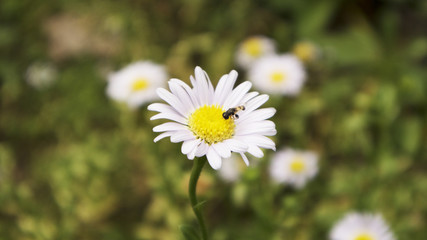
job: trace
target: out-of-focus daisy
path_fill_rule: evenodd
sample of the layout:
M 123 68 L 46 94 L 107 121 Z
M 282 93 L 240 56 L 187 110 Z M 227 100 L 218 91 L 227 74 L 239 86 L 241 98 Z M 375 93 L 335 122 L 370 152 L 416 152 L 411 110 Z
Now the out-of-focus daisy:
M 238 158 L 234 155 L 233 154 L 230 158 L 224 159 L 223 158 L 223 163 L 221 168 L 219 171 L 219 176 L 224 180 L 228 182 L 234 182 L 238 180 L 239 179 L 242 172 L 241 165 Z
M 299 189 L 305 186 L 306 182 L 311 179 L 317 174 L 318 168 L 317 161 L 318 163 L 317 155 L 311 152 L 305 151 L 298 151 L 290 149 L 286 149 L 276 153 L 273 157 L 270 166 L 270 173 L 273 180 L 278 183 L 286 183 L 291 185 Z
M 162 88 L 157 89 L 158 95 L 169 104 L 157 103 L 149 105 L 148 110 L 160 112 L 150 119 L 168 119 L 172 121 L 154 127 L 153 132 L 164 132 L 154 139 L 155 142 L 169 136 L 172 142 L 183 142 L 181 150 L 190 159 L 205 156 L 212 168 L 217 169 L 221 167 L 223 158 L 229 158 L 232 152 L 238 152 L 248 166 L 249 162 L 245 154 L 247 152 L 256 157 L 262 157 L 263 153 L 260 148 L 276 149 L 274 142 L 265 136 L 271 136 L 276 134 L 275 124 L 267 119 L 273 116 L 276 110 L 272 108 L 257 109 L 268 100 L 268 95 L 260 95 L 256 92 L 248 92 L 252 84 L 248 82 L 243 82 L 234 89 L 233 88 L 237 78 L 237 72 L 233 71 L 221 77 L 215 90 L 207 74 L 199 67 L 195 67 L 195 77 L 190 77 L 193 88 L 189 87 L 186 83 L 178 79 L 170 79 L 169 84 L 170 92 Z M 243 105 L 245 109 L 237 112 L 239 117 L 231 115 L 226 119 L 223 113 Z
M 349 213 L 341 220 L 335 225 L 330 233 L 330 239 L 333 240 L 393 240 L 395 239 L 389 228 L 385 222 L 380 214 L 371 214 L 353 213 Z
M 129 65 L 122 69 L 109 75 L 108 79 L 107 94 L 108 96 L 117 101 L 127 103 L 130 108 L 135 108 L 147 102 L 159 99 L 155 91 L 158 88 L 164 86 L 168 78 L 165 68 L 161 65 L 156 64 L 149 61 L 140 61 Z
M 276 49 L 274 41 L 272 39 L 262 36 L 254 36 L 247 39 L 240 44 L 238 48 L 236 56 L 236 60 L 238 65 L 243 68 L 248 69 L 252 66 L 253 62 L 260 58 L 264 56 L 271 55 L 276 53 Z
M 301 61 L 306 62 L 310 62 L 318 58 L 319 56 L 319 49 L 312 43 L 308 41 L 300 41 L 295 44 L 292 50 L 293 54 L 295 54 Z
M 299 59 L 293 55 L 289 54 L 282 55 L 268 56 L 260 59 L 254 63 L 248 74 L 249 80 L 253 83 L 256 88 L 265 92 L 273 94 L 294 95 L 298 94 L 305 80 L 306 74 L 303 65 Z
M 53 64 L 49 63 L 37 62 L 32 64 L 27 68 L 26 75 L 26 80 L 28 84 L 37 89 L 42 89 L 50 86 L 57 78 L 57 71 Z

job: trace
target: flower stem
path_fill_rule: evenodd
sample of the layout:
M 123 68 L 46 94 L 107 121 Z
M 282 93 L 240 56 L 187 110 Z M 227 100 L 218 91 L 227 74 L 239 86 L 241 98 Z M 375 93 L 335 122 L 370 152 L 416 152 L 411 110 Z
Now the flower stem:
M 202 238 L 203 240 L 207 240 L 208 238 L 206 227 L 205 225 L 200 206 L 197 200 L 196 192 L 196 188 L 199 177 L 202 169 L 206 162 L 206 158 L 195 158 L 190 178 L 189 183 L 189 196 L 191 205 L 194 212 L 198 221 L 200 229 L 202 233 Z

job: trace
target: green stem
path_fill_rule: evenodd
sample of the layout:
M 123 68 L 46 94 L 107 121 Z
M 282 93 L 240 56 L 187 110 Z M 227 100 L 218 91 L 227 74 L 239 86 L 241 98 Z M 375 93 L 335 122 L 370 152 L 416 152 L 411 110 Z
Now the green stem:
M 208 238 L 206 227 L 204 223 L 204 221 L 200 207 L 201 207 L 197 201 L 196 190 L 197 183 L 202 169 L 205 163 L 206 163 L 206 159 L 204 158 L 195 158 L 190 178 L 189 183 L 189 196 L 191 205 L 194 212 L 197 218 L 201 232 L 202 232 L 202 238 L 203 240 L 207 240 Z

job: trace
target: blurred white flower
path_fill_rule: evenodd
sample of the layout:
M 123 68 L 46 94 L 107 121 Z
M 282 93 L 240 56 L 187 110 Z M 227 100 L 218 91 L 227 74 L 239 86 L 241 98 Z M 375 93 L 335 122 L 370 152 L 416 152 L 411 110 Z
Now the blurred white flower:
M 164 86 L 168 78 L 168 74 L 163 66 L 147 61 L 140 61 L 129 65 L 122 69 L 109 75 L 108 78 L 107 95 L 117 101 L 127 103 L 130 108 L 136 108 L 145 103 L 159 99 L 156 93 L 156 89 Z
M 217 169 L 221 168 L 223 158 L 229 158 L 232 152 L 239 152 L 247 166 L 249 162 L 245 154 L 247 152 L 259 158 L 263 156 L 262 148 L 275 149 L 275 143 L 265 136 L 271 136 L 276 134 L 275 124 L 267 119 L 273 116 L 277 110 L 273 108 L 257 109 L 268 100 L 268 95 L 257 96 L 258 92 L 248 92 L 252 85 L 249 81 L 243 82 L 234 89 L 233 88 L 237 78 L 237 72 L 233 71 L 221 77 L 215 90 L 206 72 L 199 67 L 195 67 L 195 78 L 191 76 L 192 88 L 179 79 L 170 79 L 169 84 L 170 92 L 162 88 L 157 89 L 158 95 L 169 104 L 156 103 L 149 105 L 148 110 L 160 112 L 150 119 L 168 119 L 174 121 L 155 126 L 153 132 L 164 132 L 154 139 L 155 142 L 169 136 L 172 142 L 183 142 L 181 150 L 190 159 L 205 156 L 212 168 Z M 244 110 L 236 111 L 238 106 L 244 106 Z M 237 113 L 226 116 L 225 112 Z
M 26 80 L 29 85 L 37 89 L 42 89 L 50 86 L 57 78 L 57 70 L 54 65 L 50 63 L 37 62 L 32 64 L 27 68 L 26 75 Z
M 333 240 L 393 240 L 395 239 L 389 228 L 385 222 L 380 214 L 371 214 L 353 213 L 349 213 L 341 220 L 335 225 L 330 233 L 330 239 Z
M 306 182 L 311 179 L 317 174 L 318 168 L 317 164 L 318 160 L 317 155 L 311 152 L 305 151 L 306 152 L 289 149 L 285 149 L 276 153 L 272 158 L 272 161 L 270 165 L 270 173 L 273 180 L 278 183 L 286 183 L 295 187 L 299 189 L 305 186 Z
M 234 155 L 230 155 L 232 156 L 229 158 L 223 159 L 223 163 L 221 168 L 219 171 L 219 176 L 224 180 L 228 182 L 234 182 L 238 180 L 240 178 L 242 171 L 240 159 Z
M 274 41 L 272 39 L 262 36 L 254 36 L 247 39 L 240 44 L 237 51 L 236 56 L 236 61 L 239 66 L 245 69 L 249 69 L 256 60 L 264 56 L 276 54 L 276 49 Z
M 249 71 L 248 76 L 249 80 L 253 83 L 256 88 L 267 93 L 289 95 L 297 95 L 300 91 L 305 80 L 306 74 L 302 63 L 296 56 L 289 54 L 268 56 L 262 58 L 255 62 Z
M 301 61 L 306 62 L 310 62 L 319 58 L 320 52 L 319 48 L 311 42 L 307 41 L 300 41 L 295 44 L 292 50 L 293 54 L 295 54 Z

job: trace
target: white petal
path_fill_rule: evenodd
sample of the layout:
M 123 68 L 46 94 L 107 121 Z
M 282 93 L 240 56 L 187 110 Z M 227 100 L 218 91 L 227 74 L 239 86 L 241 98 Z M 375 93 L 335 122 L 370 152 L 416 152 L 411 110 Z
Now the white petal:
M 277 111 L 273 108 L 263 108 L 265 109 L 260 109 L 253 111 L 249 113 L 245 111 L 243 111 L 240 113 L 239 114 L 240 118 L 236 121 L 241 122 L 242 122 L 247 120 L 253 122 L 261 121 L 272 117 L 276 112 Z
M 196 146 L 191 152 L 187 154 L 187 158 L 190 160 L 193 160 L 195 156 L 196 150 L 197 152 L 198 147 Z
M 249 166 L 249 161 L 247 157 L 244 153 L 240 153 L 241 156 L 246 165 Z
M 250 146 L 249 144 L 248 152 L 254 156 L 258 158 L 260 158 L 264 156 L 264 154 L 260 148 L 253 144 L 251 144 Z
M 267 130 L 258 132 L 258 134 L 260 134 L 266 136 L 273 136 L 277 134 L 277 130 L 275 129 L 269 129 Z
M 189 130 L 185 130 L 183 131 L 177 131 L 172 135 L 171 136 L 171 142 L 175 143 L 183 141 L 194 140 L 195 138 L 195 136 Z
M 190 81 L 194 89 L 197 89 L 197 83 L 194 77 L 191 75 L 190 77 Z
M 213 147 L 209 147 L 207 154 L 207 159 L 209 163 L 213 169 L 218 170 L 221 166 L 222 163 L 221 158 L 217 152 L 215 151 Z
M 246 81 L 247 82 L 244 82 L 235 88 L 231 94 L 226 100 L 223 106 L 227 109 L 229 108 L 238 106 L 241 102 L 242 99 L 249 90 L 250 89 L 252 85 L 250 82 Z
M 157 91 L 156 91 L 160 98 L 161 98 L 172 106 L 178 112 L 183 116 L 185 117 L 185 113 L 186 113 L 185 107 L 182 105 L 186 103 L 181 103 L 181 101 L 174 95 L 165 89 L 161 88 L 158 88 Z
M 198 157 L 200 157 L 206 155 L 209 148 L 209 144 L 208 146 L 204 141 L 202 141 L 197 149 L 196 153 L 195 151 L 195 156 Z
M 226 74 L 222 76 L 218 82 L 218 83 L 215 90 L 214 97 L 215 101 L 220 105 L 222 105 L 225 100 L 225 98 L 221 97 L 225 94 L 223 94 L 225 85 L 226 83 L 227 77 L 228 79 L 228 74 Z
M 223 101 L 219 103 L 221 104 L 219 105 L 223 105 L 228 96 L 232 93 L 233 87 L 237 79 L 238 73 L 234 70 L 233 70 L 228 74 L 228 78 L 225 81 L 224 85 L 223 90 L 219 93 L 220 97 L 219 99 Z
M 250 92 L 246 94 L 243 98 L 241 102 L 244 104 L 251 99 L 255 97 L 260 93 L 257 92 Z
M 154 140 L 154 142 L 156 142 L 166 137 L 170 137 L 173 133 L 174 132 L 165 132 L 157 136 Z
M 248 129 L 242 130 L 237 133 L 237 131 L 236 130 L 236 135 L 242 136 L 246 135 L 250 135 L 255 134 L 267 136 L 273 136 L 277 134 L 277 130 L 274 128 L 263 128 L 259 129 Z
M 164 112 L 172 112 L 170 111 L 177 113 L 177 112 L 174 108 L 169 105 L 162 103 L 153 103 L 148 106 L 147 109 L 151 111 Z
M 269 98 L 269 96 L 264 94 L 259 96 L 258 96 L 247 102 L 248 103 L 244 106 L 246 107 L 245 112 L 249 113 L 253 111 L 259 107 L 266 102 Z
M 175 121 L 181 123 L 185 125 L 187 124 L 187 119 L 186 119 L 183 117 L 181 115 L 169 112 L 165 112 L 154 115 L 150 119 L 150 120 L 165 119 L 167 119 Z
M 207 104 L 208 106 L 209 104 L 209 89 L 207 81 L 205 77 L 204 71 L 198 66 L 195 69 L 195 82 L 197 82 L 197 85 L 194 87 L 196 87 L 197 95 L 199 98 L 201 105 Z
M 203 71 L 203 72 L 208 83 L 208 92 L 209 90 L 208 101 L 209 105 L 213 104 L 214 94 L 215 94 L 215 90 L 209 77 L 207 73 L 205 72 L 207 71 Z
M 168 122 L 163 124 L 162 124 L 155 127 L 153 129 L 154 132 L 174 131 L 183 130 L 188 130 L 187 126 L 178 123 L 172 122 Z
M 170 81 L 174 82 L 182 86 L 187 93 L 191 99 L 193 105 L 196 109 L 200 105 L 195 95 L 193 90 L 184 82 L 178 79 L 174 78 L 170 80 Z
M 239 136 L 240 135 L 246 135 L 250 133 L 254 133 L 261 132 L 267 130 L 275 129 L 275 123 L 269 120 L 262 120 L 264 121 L 256 122 L 252 122 L 248 121 L 239 123 L 236 127 L 235 130 L 235 135 Z
M 275 144 L 270 138 L 260 135 L 246 135 L 242 137 L 235 137 L 238 139 L 244 139 L 244 141 L 249 142 L 247 143 L 258 145 L 256 146 L 264 148 L 269 149 L 276 150 L 275 145 Z
M 247 151 L 248 147 L 248 146 L 245 142 L 235 139 L 228 139 L 223 142 L 228 145 L 231 151 L 236 152 L 243 152 Z
M 221 142 L 219 142 L 217 143 L 212 145 L 212 146 L 217 153 L 223 158 L 229 158 L 231 156 L 231 152 L 229 147 L 225 144 Z
M 182 105 L 185 109 L 185 113 L 183 114 L 187 115 L 195 109 L 191 98 L 186 91 L 181 85 L 174 81 L 169 81 L 169 87 L 173 94 L 178 97 L 181 103 L 183 103 Z
M 188 154 L 193 151 L 194 151 L 194 150 L 200 142 L 199 138 L 194 140 L 184 141 L 182 145 L 181 150 L 183 154 Z

